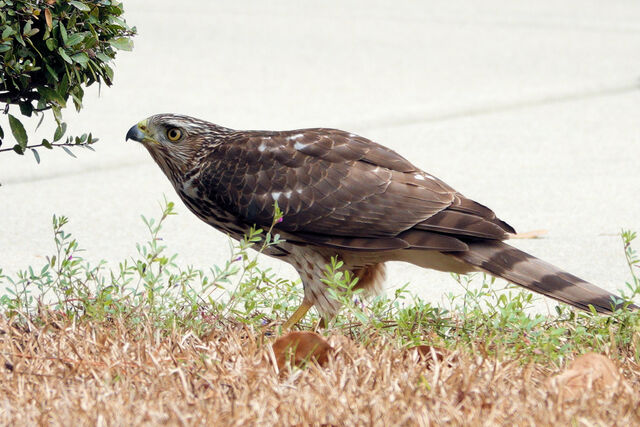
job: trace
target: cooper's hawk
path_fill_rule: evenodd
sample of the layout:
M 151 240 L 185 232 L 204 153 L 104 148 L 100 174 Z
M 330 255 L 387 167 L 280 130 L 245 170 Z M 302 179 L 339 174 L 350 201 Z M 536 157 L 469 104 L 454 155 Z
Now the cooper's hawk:
M 304 302 L 284 326 L 289 327 L 299 321 L 312 305 L 325 317 L 335 315 L 340 307 L 323 282 L 325 267 L 336 254 L 359 279 L 357 286 L 369 294 L 380 293 L 385 276 L 385 261 L 404 261 L 427 268 L 456 273 L 483 271 L 582 309 L 592 305 L 598 312 L 608 312 L 617 307 L 614 295 L 502 242 L 516 231 L 486 207 L 464 196 L 437 178 L 423 171 L 395 152 L 363 137 L 339 130 L 320 128 L 285 131 L 238 131 L 186 116 L 160 113 L 142 121 L 129 130 L 126 137 L 142 143 L 169 179 L 186 206 L 202 220 L 236 239 L 241 239 L 253 224 L 267 228 L 272 224 L 276 201 L 283 214 L 283 220 L 275 226 L 285 241 L 268 250 L 269 255 L 279 257 L 293 265 L 300 275 L 304 288 Z

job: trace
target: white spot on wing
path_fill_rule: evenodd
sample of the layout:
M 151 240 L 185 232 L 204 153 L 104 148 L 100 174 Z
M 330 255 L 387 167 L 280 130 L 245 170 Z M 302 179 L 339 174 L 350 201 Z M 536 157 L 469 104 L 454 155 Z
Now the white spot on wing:
M 272 198 L 276 201 L 277 201 L 282 193 L 280 192 L 272 192 Z
M 260 152 L 264 152 L 266 148 L 266 145 L 263 141 L 258 148 L 258 149 Z
M 300 150 L 304 148 L 305 146 L 306 148 L 306 144 L 303 144 L 299 142 L 297 142 L 294 144 L 294 148 L 297 150 Z
M 421 173 L 419 174 L 415 174 L 414 177 L 415 179 L 422 180 L 428 179 L 433 180 L 437 179 L 431 175 L 427 173 Z
M 296 141 L 296 140 L 304 138 L 304 134 L 295 134 L 297 135 L 293 135 L 287 138 L 291 139 L 290 140 Z
M 288 191 L 284 193 L 284 195 L 286 198 L 290 198 L 290 197 L 292 193 L 292 191 Z
M 193 184 L 193 180 L 190 180 L 182 184 L 182 189 L 184 193 L 191 197 L 197 197 L 198 195 L 196 187 Z

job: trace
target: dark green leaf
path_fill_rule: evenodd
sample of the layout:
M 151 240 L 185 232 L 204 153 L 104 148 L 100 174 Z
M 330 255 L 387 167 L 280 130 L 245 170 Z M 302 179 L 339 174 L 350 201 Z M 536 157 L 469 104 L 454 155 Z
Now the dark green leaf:
M 32 21 L 30 20 L 28 20 L 25 24 L 23 28 L 23 35 L 27 35 L 31 32 L 32 26 Z
M 38 153 L 35 149 L 31 149 L 31 151 L 32 151 L 37 163 L 39 164 L 40 162 L 40 157 Z
M 58 85 L 57 92 L 60 93 L 67 93 L 67 92 L 69 89 L 69 77 L 66 73 L 62 78 L 62 79 L 59 86 Z
M 120 37 L 114 39 L 110 41 L 110 44 L 115 48 L 120 50 L 131 51 L 133 48 L 133 42 L 130 38 L 124 37 Z
M 85 65 L 89 60 L 89 58 L 87 54 L 83 52 L 82 52 L 72 56 L 73 61 L 74 61 L 82 65 Z
M 15 34 L 15 30 L 12 27 L 8 26 L 3 30 L 1 37 L 1 38 L 5 40 L 9 38 L 11 35 Z
M 42 35 L 42 39 L 45 41 L 49 39 L 51 36 L 51 29 L 48 25 L 47 27 L 46 25 L 44 34 Z
M 67 46 L 71 47 L 79 43 L 84 39 L 84 35 L 80 33 L 76 33 L 72 34 L 67 38 L 66 45 Z
M 72 5 L 78 9 L 82 11 L 89 11 L 91 10 L 90 7 L 79 1 L 75 1 L 72 0 L 67 2 Z
M 25 43 L 23 38 L 22 37 L 19 33 L 16 33 L 15 36 L 15 40 L 17 40 L 22 46 L 26 47 L 26 43 Z
M 33 111 L 33 107 L 31 103 L 29 102 L 23 102 L 19 104 L 19 107 L 22 115 L 29 117 L 31 116 Z
M 107 85 L 111 85 L 113 78 L 113 72 L 112 68 L 105 64 L 104 63 L 105 78 L 105 82 Z
M 12 147 L 15 152 L 21 155 L 23 155 L 25 150 L 19 145 L 17 144 Z
M 57 122 L 61 122 L 62 120 L 62 116 L 60 107 L 59 107 L 55 105 L 51 106 L 51 109 Z
M 24 127 L 20 120 L 14 117 L 13 115 L 9 114 L 9 122 L 12 133 L 14 137 L 21 147 L 26 147 L 28 142 L 28 138 Z
M 66 46 L 68 35 L 67 37 L 67 32 L 65 27 L 61 22 L 58 28 L 59 28 L 61 36 L 64 45 L 65 44 Z
M 57 48 L 57 43 L 55 39 L 53 38 L 48 38 L 45 43 L 48 49 L 51 51 L 55 50 L 56 46 Z
M 56 130 L 54 134 L 54 142 L 60 140 L 64 135 L 66 131 L 67 127 L 66 123 L 62 122 L 63 123 L 60 123 Z
M 46 63 L 46 67 L 49 73 L 54 79 L 57 83 L 59 80 L 57 73 L 53 70 L 54 69 L 47 64 Z
M 40 118 L 37 125 L 36 126 L 35 130 L 37 131 L 38 129 L 41 125 L 44 119 L 44 116 L 46 116 L 42 113 L 38 113 L 40 114 Z
M 4 138 L 4 132 L 1 126 L 0 127 L 0 138 Z
M 42 141 L 42 145 L 46 148 L 48 149 L 52 149 L 53 147 L 50 142 L 46 139 L 43 139 Z
M 11 49 L 11 45 L 1 44 L 0 45 L 0 53 L 6 52 L 7 51 Z
M 59 93 L 52 89 L 45 87 L 38 88 L 38 93 L 47 101 L 56 103 L 62 107 L 66 107 L 66 102 L 64 98 L 61 97 Z
M 62 146 L 63 149 L 66 153 L 75 158 L 77 158 L 72 152 L 70 149 L 65 146 Z
M 79 15 L 74 13 L 75 14 L 71 14 L 71 17 L 66 25 L 67 28 L 72 29 L 76 26 L 77 19 Z
M 58 47 L 58 52 L 60 55 L 67 63 L 72 64 L 73 62 L 71 58 L 70 58 L 62 47 Z
M 84 94 L 84 92 L 80 86 L 76 86 L 71 92 L 71 95 L 73 99 L 77 111 L 80 111 L 82 107 L 82 101 Z
M 97 38 L 92 36 L 93 35 L 86 35 L 84 39 L 85 48 L 91 49 L 95 48 L 98 43 L 98 42 Z
M 104 62 L 108 62 L 111 61 L 112 58 L 111 58 L 107 55 L 102 52 L 98 52 L 97 54 L 96 52 L 96 57 L 102 61 Z

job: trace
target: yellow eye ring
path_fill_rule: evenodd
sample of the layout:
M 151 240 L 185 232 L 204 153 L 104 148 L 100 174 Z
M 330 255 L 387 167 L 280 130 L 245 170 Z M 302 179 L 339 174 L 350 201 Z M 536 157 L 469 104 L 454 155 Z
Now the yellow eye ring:
M 181 138 L 182 134 L 181 130 L 177 128 L 172 128 L 168 129 L 166 134 L 168 139 L 173 142 L 177 141 Z

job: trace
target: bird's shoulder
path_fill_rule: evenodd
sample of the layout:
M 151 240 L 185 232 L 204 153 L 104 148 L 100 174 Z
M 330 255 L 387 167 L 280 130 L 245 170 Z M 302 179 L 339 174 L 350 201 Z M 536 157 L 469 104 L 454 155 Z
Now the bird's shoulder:
M 485 238 L 503 238 L 510 227 L 497 219 L 491 210 L 465 197 L 437 178 L 421 170 L 396 152 L 359 135 L 331 128 L 311 128 L 285 131 L 235 131 L 228 133 L 209 155 L 209 162 L 202 163 L 196 177 L 202 193 L 219 205 L 250 223 L 269 224 L 273 218 L 276 201 L 286 218 L 279 228 L 291 232 L 319 235 L 359 237 L 392 237 L 412 228 L 423 234 L 429 232 Z
M 217 148 L 218 152 L 226 158 L 236 158 L 255 162 L 269 160 L 287 164 L 305 159 L 312 160 L 322 160 L 332 163 L 345 163 L 362 162 L 394 171 L 408 173 L 420 170 L 408 160 L 393 150 L 357 134 L 333 128 L 306 128 L 283 131 L 235 131 L 228 134 L 225 139 L 225 143 Z

